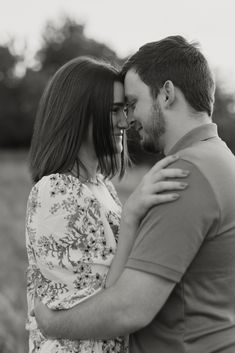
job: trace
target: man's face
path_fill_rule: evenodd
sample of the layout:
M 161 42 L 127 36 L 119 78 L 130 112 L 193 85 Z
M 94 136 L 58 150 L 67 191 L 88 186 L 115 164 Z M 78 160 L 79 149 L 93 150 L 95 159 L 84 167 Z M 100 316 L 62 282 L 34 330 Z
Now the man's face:
M 125 94 L 127 102 L 128 112 L 128 120 L 130 124 L 134 124 L 135 129 L 137 130 L 140 136 L 142 146 L 144 150 L 151 152 L 158 152 L 163 150 L 163 135 L 165 131 L 165 120 L 161 109 L 157 99 L 153 99 L 150 89 L 141 79 L 134 69 L 132 69 L 127 72 L 124 85 L 125 87 Z

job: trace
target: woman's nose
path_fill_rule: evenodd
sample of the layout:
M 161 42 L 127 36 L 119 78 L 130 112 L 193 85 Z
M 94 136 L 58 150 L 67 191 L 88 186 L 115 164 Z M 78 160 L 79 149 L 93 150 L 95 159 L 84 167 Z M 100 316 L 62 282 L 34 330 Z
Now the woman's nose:
M 135 123 L 135 119 L 132 111 L 128 111 L 128 113 L 126 115 L 128 126 L 129 128 L 133 127 L 133 126 Z
M 126 113 L 124 111 L 122 112 L 121 112 L 119 116 L 118 127 L 124 129 L 128 129 L 129 127 L 129 125 Z

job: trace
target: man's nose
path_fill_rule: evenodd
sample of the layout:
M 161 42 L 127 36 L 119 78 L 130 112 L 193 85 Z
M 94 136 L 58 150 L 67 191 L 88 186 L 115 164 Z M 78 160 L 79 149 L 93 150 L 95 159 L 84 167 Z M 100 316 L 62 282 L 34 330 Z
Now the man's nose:
M 129 128 L 133 126 L 135 122 L 135 120 L 133 112 L 131 110 L 126 113 L 127 123 L 128 121 L 128 126 Z

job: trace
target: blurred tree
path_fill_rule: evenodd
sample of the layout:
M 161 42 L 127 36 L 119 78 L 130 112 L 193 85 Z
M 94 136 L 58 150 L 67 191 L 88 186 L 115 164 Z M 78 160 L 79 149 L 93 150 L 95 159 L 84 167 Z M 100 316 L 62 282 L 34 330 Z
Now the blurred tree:
M 40 98 L 48 80 L 48 76 L 46 75 L 44 71 L 36 71 L 32 69 L 28 68 L 26 71 L 24 76 L 19 83 L 17 89 L 17 96 L 19 103 L 19 113 L 18 117 L 21 123 L 22 128 L 20 137 L 19 135 L 17 140 L 19 144 L 23 147 L 27 147 L 29 146 L 33 130 L 34 121 L 36 114 L 37 108 Z
M 15 71 L 16 66 L 22 59 L 19 55 L 13 54 L 12 43 L 8 43 L 8 47 L 4 46 L 0 47 L 0 147 L 12 148 L 25 147 L 29 145 L 32 133 L 33 119 L 35 112 L 42 89 L 42 84 L 40 84 L 44 76 L 32 70 L 28 69 L 24 77 L 20 78 L 16 76 Z
M 11 49 L 12 43 L 9 43 L 5 46 L 0 46 L 0 82 L 5 84 L 6 86 L 11 85 L 12 81 L 14 77 L 14 70 L 17 63 L 20 57 L 13 54 L 12 53 L 10 49 Z
M 215 95 L 215 104 L 214 108 L 213 117 L 214 122 L 218 125 L 218 129 L 220 137 L 226 142 L 228 146 L 232 151 L 235 155 L 235 96 L 222 90 L 221 85 L 217 84 Z
M 17 79 L 14 74 L 15 67 L 21 58 L 11 53 L 10 49 L 11 45 L 0 47 L 0 147 L 14 148 L 21 147 L 28 147 L 31 139 L 34 121 L 39 100 L 45 86 L 48 80 L 61 65 L 73 58 L 80 55 L 89 55 L 106 59 L 114 63 L 121 62 L 115 52 L 108 48 L 105 44 L 99 43 L 92 39 L 87 38 L 84 32 L 84 25 L 78 24 L 66 17 L 64 21 L 59 27 L 51 22 L 47 23 L 42 38 L 42 46 L 36 54 L 37 69 L 28 68 L 25 73 L 24 77 Z
M 68 18 L 65 18 L 62 24 L 59 28 L 52 22 L 47 23 L 43 35 L 43 43 L 41 48 L 36 55 L 37 60 L 40 62 L 41 70 L 46 70 L 49 74 L 53 74 L 58 68 L 71 59 L 77 56 L 85 55 L 89 55 L 101 58 L 107 59 L 112 62 L 118 62 L 120 61 L 115 52 L 105 45 L 87 37 L 84 32 L 85 27 Z
M 19 135 L 20 132 L 18 123 L 19 123 L 18 117 L 19 113 L 18 99 L 17 94 L 17 79 L 14 74 L 15 67 L 20 59 L 17 55 L 14 55 L 11 51 L 11 42 L 4 46 L 0 46 L 0 147 L 6 147 L 14 141 L 14 134 Z
M 124 59 L 119 58 L 115 52 L 106 45 L 89 38 L 85 34 L 85 25 L 77 23 L 69 18 L 65 18 L 63 22 L 58 26 L 52 22 L 48 22 L 42 34 L 42 44 L 35 56 L 37 64 L 35 69 L 28 68 L 21 79 L 17 78 L 14 74 L 15 67 L 21 58 L 13 54 L 11 48 L 11 44 L 4 46 L 0 46 L 0 147 L 25 147 L 29 146 L 35 116 L 39 99 L 48 80 L 55 71 L 62 65 L 69 60 L 80 55 L 89 55 L 106 59 L 115 64 L 122 64 Z M 215 121 L 219 127 L 219 132 L 221 136 L 228 144 L 235 154 L 235 112 L 230 108 L 235 106 L 235 100 L 232 94 L 228 94 L 223 91 L 219 83 L 216 92 L 215 108 L 213 116 Z M 130 153 L 136 163 L 146 162 L 151 163 L 156 160 L 155 156 L 144 154 L 140 147 L 137 134 L 131 129 L 128 133 L 129 139 Z

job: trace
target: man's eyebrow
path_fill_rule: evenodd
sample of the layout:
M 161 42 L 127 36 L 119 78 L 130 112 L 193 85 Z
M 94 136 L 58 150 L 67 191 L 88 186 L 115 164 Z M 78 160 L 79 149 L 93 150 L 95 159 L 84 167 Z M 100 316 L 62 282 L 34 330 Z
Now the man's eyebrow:
M 125 103 L 128 103 L 132 101 L 137 99 L 135 96 L 131 95 L 125 95 Z

